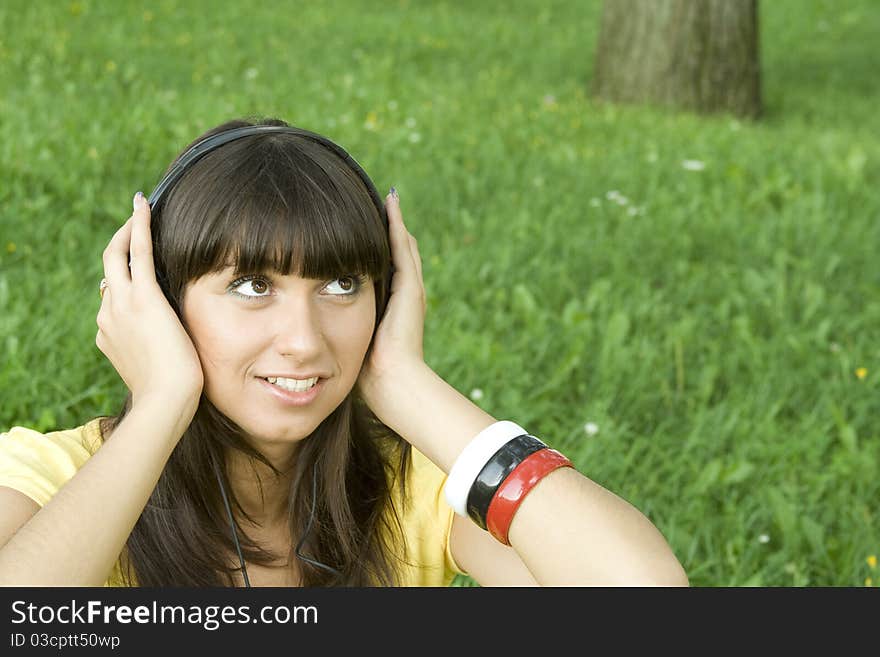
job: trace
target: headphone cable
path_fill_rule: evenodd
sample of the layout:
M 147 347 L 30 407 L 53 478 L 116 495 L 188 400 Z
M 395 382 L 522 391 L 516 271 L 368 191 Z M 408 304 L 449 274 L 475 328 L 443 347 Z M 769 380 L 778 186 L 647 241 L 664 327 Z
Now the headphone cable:
M 316 499 L 316 481 L 317 461 L 313 464 L 312 475 L 312 501 L 309 520 L 302 537 L 296 546 L 295 555 L 301 560 L 328 571 L 337 576 L 342 576 L 339 571 L 327 565 L 303 555 L 300 551 L 311 529 L 315 517 Z
M 302 537 L 296 546 L 295 554 L 299 559 L 330 572 L 338 576 L 342 576 L 339 571 L 325 564 L 307 557 L 300 552 L 310 531 L 314 521 L 316 505 L 316 496 L 317 462 L 314 463 L 312 471 L 312 501 L 309 520 Z M 238 538 L 234 520 L 218 465 L 215 460 L 214 468 L 230 524 L 232 536 L 241 565 L 241 570 L 246 587 L 251 588 L 245 563 Z
M 223 500 L 229 519 L 233 539 L 241 565 L 241 570 L 244 580 L 245 586 L 249 588 L 251 587 L 249 580 L 247 571 L 238 538 L 233 517 L 217 463 L 214 460 L 214 467 Z

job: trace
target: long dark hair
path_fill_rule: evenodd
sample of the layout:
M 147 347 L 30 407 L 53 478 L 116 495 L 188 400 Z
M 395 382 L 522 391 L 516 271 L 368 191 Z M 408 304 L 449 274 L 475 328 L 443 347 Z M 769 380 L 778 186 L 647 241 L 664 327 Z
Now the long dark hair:
M 368 274 L 375 283 L 376 324 L 384 314 L 389 285 L 390 249 L 387 229 L 363 182 L 339 156 L 320 144 L 294 134 L 276 133 L 242 137 L 207 154 L 187 171 L 156 209 L 152 227 L 156 271 L 165 296 L 179 317 L 186 283 L 236 262 L 236 274 L 275 270 L 280 274 L 327 280 L 344 274 Z M 400 499 L 405 503 L 410 444 L 377 419 L 361 398 L 356 386 L 312 434 L 299 442 L 288 496 L 289 526 L 293 546 L 302 541 L 303 554 L 336 570 L 337 574 L 300 560 L 301 583 L 305 586 L 356 586 L 395 585 L 398 565 L 405 560 L 399 510 L 392 502 L 393 485 L 400 486 Z M 240 570 L 214 467 L 218 467 L 233 508 L 250 521 L 228 481 L 225 455 L 236 449 L 282 476 L 266 457 L 246 442 L 242 430 L 203 396 L 191 423 L 176 446 L 125 546 L 122 577 L 141 586 L 221 586 L 234 584 L 233 573 Z M 269 565 L 279 558 L 259 545 L 236 523 L 242 553 L 248 562 Z M 210 129 L 181 151 L 175 161 L 195 142 L 224 130 L 249 125 L 289 125 L 279 119 L 234 120 Z M 130 393 L 118 415 L 101 419 L 100 430 L 107 437 L 131 408 Z M 317 475 L 316 496 L 311 495 L 313 466 Z M 316 507 L 310 529 L 306 532 L 313 500 Z

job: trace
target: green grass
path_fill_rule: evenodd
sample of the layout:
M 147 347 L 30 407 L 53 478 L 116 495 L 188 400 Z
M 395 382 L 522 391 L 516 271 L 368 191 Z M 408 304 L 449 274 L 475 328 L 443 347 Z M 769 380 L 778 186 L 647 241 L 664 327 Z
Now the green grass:
M 237 115 L 274 115 L 337 140 L 368 170 L 381 191 L 397 186 L 409 229 L 419 240 L 429 301 L 425 346 L 426 361 L 459 391 L 483 390 L 479 404 L 496 417 L 515 420 L 571 456 L 584 474 L 633 503 L 661 529 L 696 586 L 861 586 L 872 573 L 865 557 L 880 552 L 878 388 L 880 381 L 880 120 L 876 65 L 880 10 L 874 1 L 782 0 L 761 3 L 764 119 L 756 123 L 643 108 L 598 106 L 587 97 L 600 3 L 534 1 L 472 7 L 470 3 L 297 3 L 286 10 L 210 2 L 159 2 L 149 10 L 120 3 L 15 1 L 0 4 L 0 350 L 0 429 L 20 424 L 42 430 L 72 426 L 116 409 L 124 393 L 115 371 L 94 345 L 102 249 L 129 212 L 134 191 L 150 191 L 177 151 L 207 128 Z M 684 169 L 683 160 L 704 162 L 701 172 Z M 598 434 L 586 435 L 586 422 L 598 424 Z

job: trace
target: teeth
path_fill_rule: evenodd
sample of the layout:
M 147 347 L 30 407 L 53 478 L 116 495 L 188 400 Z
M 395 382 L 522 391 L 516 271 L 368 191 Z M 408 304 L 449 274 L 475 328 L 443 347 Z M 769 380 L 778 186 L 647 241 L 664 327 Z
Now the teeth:
M 286 378 L 267 377 L 267 379 L 270 383 L 283 388 L 289 391 L 298 392 L 304 392 L 314 386 L 318 380 L 318 377 L 314 377 L 306 380 L 301 380 Z

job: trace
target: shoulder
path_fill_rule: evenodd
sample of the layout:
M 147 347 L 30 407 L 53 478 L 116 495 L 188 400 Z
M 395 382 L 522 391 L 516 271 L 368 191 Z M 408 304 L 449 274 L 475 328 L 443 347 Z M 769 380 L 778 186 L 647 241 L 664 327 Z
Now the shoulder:
M 446 478 L 446 474 L 420 451 L 413 447 L 411 448 L 410 463 L 410 476 L 412 480 L 424 484 L 430 482 L 438 486 L 442 486 Z
M 463 572 L 451 555 L 449 537 L 454 513 L 446 501 L 443 492 L 447 474 L 416 448 L 411 448 L 408 463 L 405 500 L 400 500 L 396 481 L 393 494 L 396 502 L 404 502 L 398 506 L 402 513 L 400 518 L 406 546 L 406 557 L 410 562 L 403 572 L 402 582 L 404 586 L 448 586 L 456 574 Z
M 41 505 L 45 505 L 63 484 L 67 482 L 76 472 L 98 449 L 102 442 L 98 418 L 81 426 L 71 429 L 42 433 L 25 427 L 17 426 L 0 435 L 0 486 L 6 486 L 24 493 Z
M 412 510 L 409 512 L 421 516 L 438 516 L 445 519 L 447 510 L 451 510 L 446 503 L 442 490 L 446 480 L 446 474 L 420 451 L 412 447 L 407 461 L 406 486 L 406 497 L 404 501 L 404 507 Z M 399 496 L 396 479 L 394 485 L 394 495 Z
M 88 456 L 93 455 L 101 445 L 103 441 L 100 429 L 100 418 L 96 418 L 76 428 L 42 433 L 29 428 L 18 426 L 10 428 L 7 432 L 0 434 L 0 448 L 9 450 L 17 447 L 38 449 L 49 446 L 55 446 L 70 452 L 84 451 Z

